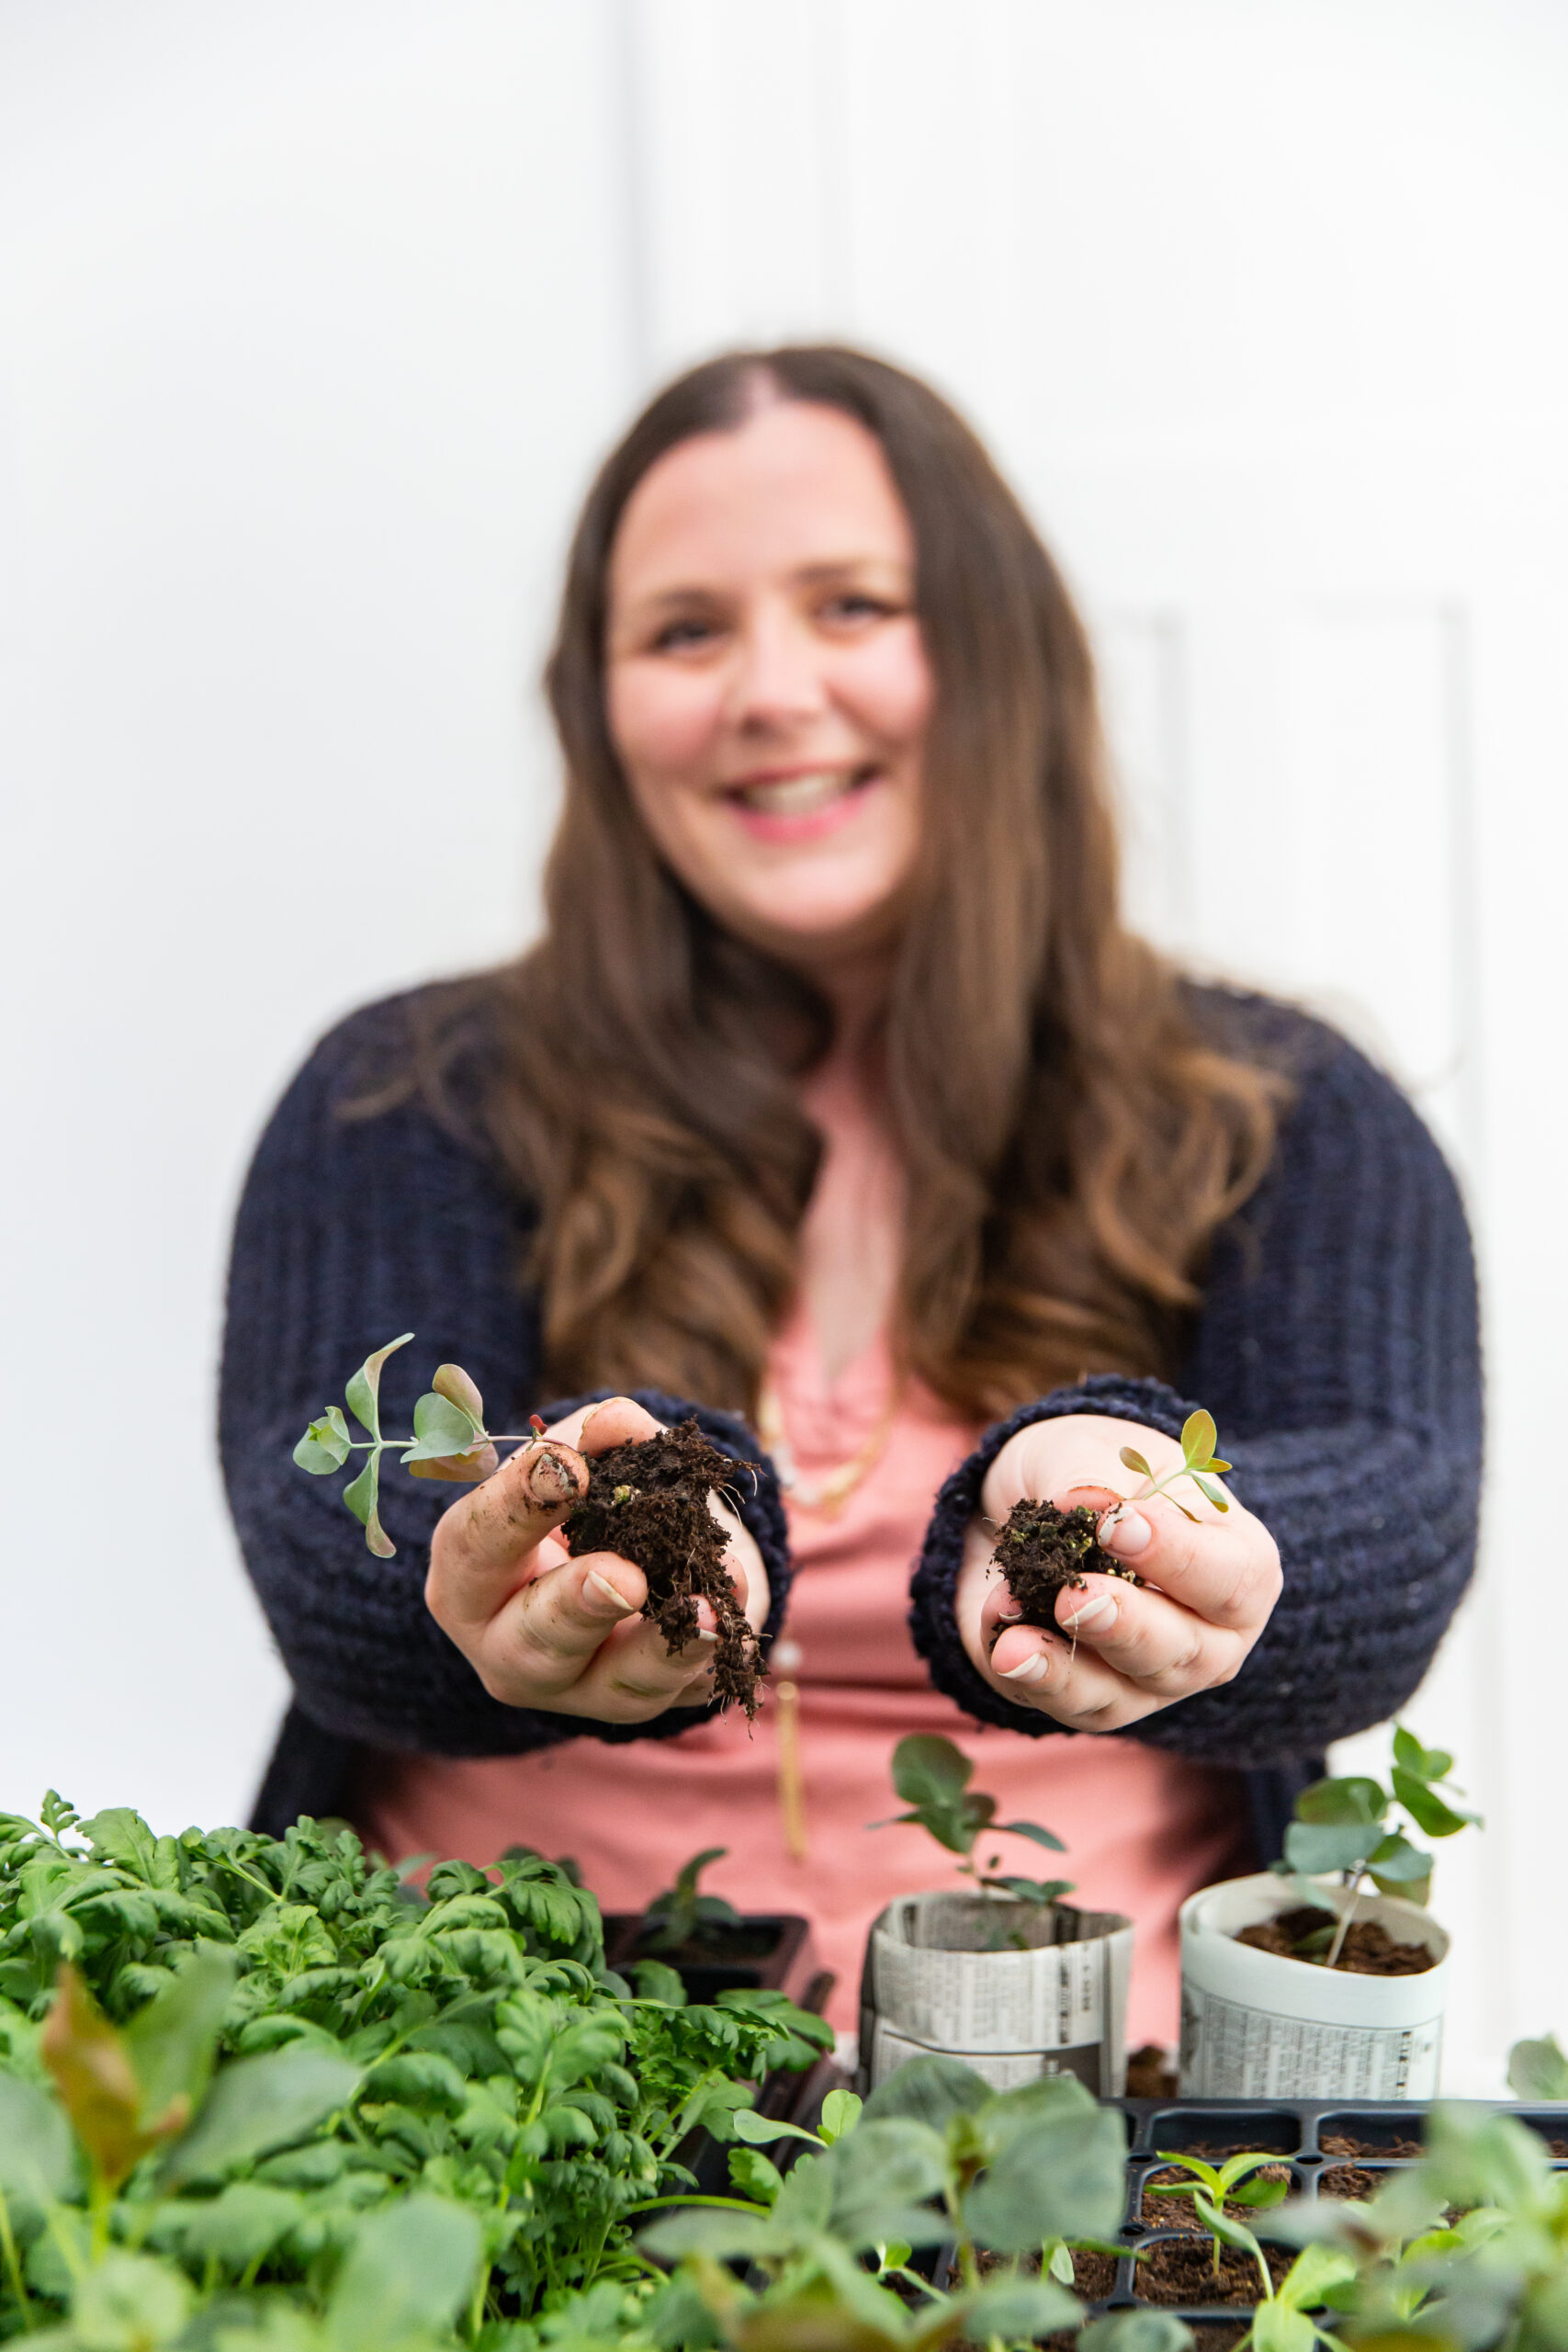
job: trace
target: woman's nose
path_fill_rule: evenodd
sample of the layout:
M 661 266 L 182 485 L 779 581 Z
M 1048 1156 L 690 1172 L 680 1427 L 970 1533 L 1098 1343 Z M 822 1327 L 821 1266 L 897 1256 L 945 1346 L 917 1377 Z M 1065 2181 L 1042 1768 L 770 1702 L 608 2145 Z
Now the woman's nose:
M 730 722 L 745 732 L 773 732 L 818 715 L 828 702 L 818 652 L 811 631 L 793 616 L 761 613 L 751 616 L 738 637 L 728 700 Z

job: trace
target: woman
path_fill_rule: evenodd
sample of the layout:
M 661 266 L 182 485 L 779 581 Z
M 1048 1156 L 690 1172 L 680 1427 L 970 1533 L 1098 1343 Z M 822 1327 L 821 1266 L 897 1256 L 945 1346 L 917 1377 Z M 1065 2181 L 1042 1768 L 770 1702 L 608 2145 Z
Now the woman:
M 1334 1034 L 1286 1008 L 1182 981 L 1120 925 L 1089 650 L 1056 571 L 976 441 L 929 388 L 853 351 L 799 348 L 713 361 L 659 397 L 604 468 L 578 529 L 548 683 L 567 772 L 542 943 L 506 971 L 369 1008 L 329 1035 L 291 1087 L 259 1148 L 236 1230 L 224 1372 L 223 1456 L 243 1545 L 297 1690 L 257 1816 L 347 1811 L 385 1850 L 493 1857 L 513 1842 L 572 1855 L 608 1907 L 640 1905 L 698 1846 L 729 1849 L 712 1883 L 742 1906 L 811 1913 L 849 2024 L 866 1922 L 888 1897 L 942 1874 L 919 1831 L 884 1827 L 893 1743 L 917 1728 L 959 1736 L 1006 1817 L 1043 1818 L 1066 1839 L 1081 1899 L 1139 1919 L 1132 2032 L 1168 2041 L 1175 2020 L 1175 1907 L 1189 1890 L 1274 1851 L 1289 1801 L 1327 1741 L 1385 1717 L 1415 1689 L 1470 1573 L 1480 1409 L 1473 1288 L 1463 1215 L 1439 1154 L 1395 1089 Z M 641 1572 L 611 1555 L 569 1561 L 553 1532 L 571 1496 L 547 1456 L 518 1457 L 455 1503 L 394 1476 L 382 1505 L 398 1559 L 372 1560 L 333 1495 L 291 1468 L 292 1440 L 365 1351 L 412 1327 L 422 1363 L 463 1362 L 503 1428 L 536 1408 L 584 1455 L 690 1410 L 754 1470 L 729 1548 L 737 1589 L 767 1645 L 786 1621 L 797 1656 L 807 1851 L 789 1849 L 776 1802 L 776 1709 L 749 1726 L 705 1706 L 712 1626 L 673 1658 L 640 1616 Z M 1088 1504 L 1142 1587 L 1099 1575 L 1058 1600 L 1058 1635 L 1011 1623 L 987 1564 L 996 1527 L 1020 1495 Z M 1123 1444 L 1170 1468 L 1187 1399 L 1211 1409 L 1236 1469 L 1225 1517 L 1191 1491 L 1127 1510 Z

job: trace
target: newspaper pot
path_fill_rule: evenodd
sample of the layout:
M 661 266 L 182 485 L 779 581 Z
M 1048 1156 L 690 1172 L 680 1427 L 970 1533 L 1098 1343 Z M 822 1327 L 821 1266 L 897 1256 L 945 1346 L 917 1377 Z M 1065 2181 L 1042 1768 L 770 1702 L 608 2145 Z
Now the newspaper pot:
M 1429 1913 L 1398 1898 L 1352 1894 L 1341 1884 L 1313 1881 L 1324 1907 L 1342 1914 L 1354 1898 L 1358 1916 L 1376 1920 L 1401 1941 L 1423 1943 L 1435 1958 L 1431 1969 L 1402 1977 L 1359 1974 L 1258 1951 L 1235 1940 L 1235 1931 L 1300 1905 L 1300 1891 L 1270 1871 L 1213 1885 L 1190 1897 L 1179 1912 L 1182 1985 L 1180 2091 L 1182 2097 L 1428 2099 L 1437 2091 L 1450 1938 Z
M 816 2007 L 820 2003 L 808 1997 L 818 1986 L 821 1972 L 808 1920 L 797 1915 L 746 1915 L 736 1925 L 705 1925 L 701 1941 L 669 1952 L 637 1949 L 646 1922 L 642 1914 L 608 1914 L 604 1918 L 606 1965 L 621 1973 L 638 1959 L 658 1959 L 677 1971 L 693 2003 L 709 2003 L 726 1990 L 764 1988 L 782 1990 L 800 2006 Z
M 1055 2072 L 1075 2073 L 1098 2098 L 1121 2096 L 1125 2079 L 1125 2021 L 1134 1927 L 1126 1917 L 1063 1905 L 1035 1905 L 998 1894 L 939 1891 L 899 1897 L 878 1916 L 869 1933 L 861 1994 L 860 2088 L 871 2089 L 912 2056 L 935 2052 L 958 2057 L 999 2090 Z

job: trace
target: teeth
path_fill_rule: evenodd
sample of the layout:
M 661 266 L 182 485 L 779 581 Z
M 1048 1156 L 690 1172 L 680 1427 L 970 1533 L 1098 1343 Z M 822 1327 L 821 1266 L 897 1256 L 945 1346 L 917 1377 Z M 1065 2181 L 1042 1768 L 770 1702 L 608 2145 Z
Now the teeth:
M 785 779 L 751 785 L 740 788 L 738 796 L 744 805 L 761 813 L 805 814 L 828 806 L 850 787 L 852 778 L 842 771 L 821 771 Z

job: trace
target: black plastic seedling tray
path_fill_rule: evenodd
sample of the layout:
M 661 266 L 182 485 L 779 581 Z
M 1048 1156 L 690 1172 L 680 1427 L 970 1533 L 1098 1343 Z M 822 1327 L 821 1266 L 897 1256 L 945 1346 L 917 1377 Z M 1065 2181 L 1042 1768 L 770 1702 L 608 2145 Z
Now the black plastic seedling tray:
M 1199 2352 L 1218 2352 L 1250 2324 L 1250 2306 L 1237 2303 L 1169 2302 L 1139 2295 L 1135 2253 L 1165 2240 L 1190 2234 L 1146 2215 L 1145 2184 L 1162 2169 L 1160 2152 L 1201 2154 L 1214 2161 L 1245 2150 L 1265 2151 L 1291 2168 L 1293 2196 L 1313 2199 L 1339 2187 L 1371 2194 L 1382 2177 L 1416 2161 L 1426 2113 L 1424 2105 L 1334 2100 L 1197 2100 L 1130 2098 L 1110 2102 L 1125 2113 L 1128 2128 L 1127 2193 L 1121 2234 L 1128 2251 L 1116 2261 L 1113 2282 L 1107 2292 L 1087 2301 L 1093 2314 L 1135 2307 L 1169 2311 L 1198 2330 Z M 1557 2168 L 1568 2169 L 1568 2109 L 1565 2105 L 1509 2105 L 1506 2109 L 1544 2139 Z M 1269 2245 L 1268 2211 L 1247 2218 L 1260 2242 Z M 1350 2168 L 1371 2177 L 1371 2185 L 1336 2181 L 1334 2176 Z

